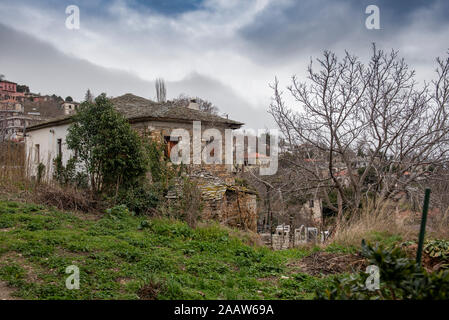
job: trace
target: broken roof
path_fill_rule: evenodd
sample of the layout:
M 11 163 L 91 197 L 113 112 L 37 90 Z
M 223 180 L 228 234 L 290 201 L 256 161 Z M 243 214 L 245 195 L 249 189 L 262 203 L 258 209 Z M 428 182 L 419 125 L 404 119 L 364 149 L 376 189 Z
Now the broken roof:
M 184 175 L 197 183 L 198 188 L 201 193 L 201 197 L 203 201 L 217 201 L 221 200 L 227 191 L 238 193 L 252 194 L 256 196 L 257 192 L 246 187 L 233 184 L 227 184 L 220 178 L 203 167 L 198 168 L 190 168 L 190 172 Z M 177 178 L 177 183 L 167 192 L 166 198 L 171 199 L 175 199 L 182 196 L 182 178 Z
M 132 123 L 149 120 L 184 122 L 198 121 L 222 125 L 235 129 L 240 128 L 243 123 L 208 113 L 203 111 L 190 109 L 181 103 L 170 101 L 162 103 L 155 102 L 129 93 L 112 99 L 111 100 L 117 111 L 120 113 Z M 51 126 L 70 123 L 73 116 L 69 115 L 68 116 L 60 117 L 28 127 L 27 130 L 31 131 Z

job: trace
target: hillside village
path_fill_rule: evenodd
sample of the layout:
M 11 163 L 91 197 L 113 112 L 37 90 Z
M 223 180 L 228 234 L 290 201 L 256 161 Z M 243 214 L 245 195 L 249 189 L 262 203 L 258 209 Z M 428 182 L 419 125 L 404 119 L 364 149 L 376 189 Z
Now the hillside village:
M 38 165 L 42 163 L 47 165 L 46 179 L 51 180 L 54 168 L 52 164 L 54 158 L 60 156 L 64 166 L 73 154 L 67 149 L 66 140 L 67 130 L 79 104 L 69 97 L 64 100 L 60 97 L 47 95 L 43 96 L 31 93 L 28 87 L 19 85 L 10 81 L 2 80 L 0 90 L 0 105 L 2 116 L 0 120 L 1 141 L 9 141 L 26 145 L 26 159 L 32 159 L 29 170 L 31 177 L 35 179 Z M 180 127 L 188 128 L 192 135 L 191 121 L 202 121 L 203 131 L 212 126 L 221 128 L 224 136 L 224 128 L 237 129 L 241 127 L 242 123 L 200 111 L 198 105 L 194 100 L 186 105 L 178 102 L 168 102 L 160 104 L 129 94 L 112 99 L 117 110 L 127 118 L 134 128 L 142 134 L 148 131 L 153 138 L 161 138 L 166 145 L 166 156 L 170 156 L 170 151 L 176 143 L 169 141 L 171 130 Z M 217 220 L 232 226 L 257 232 L 257 213 L 256 192 L 235 183 L 236 169 L 232 169 L 223 165 L 202 165 L 192 167 L 189 175 L 200 184 L 206 206 L 203 212 L 205 219 Z M 176 192 L 171 192 L 167 197 L 168 199 L 177 198 Z M 249 164 L 247 157 L 245 163 Z M 203 146 L 208 142 L 203 141 Z
M 24 85 L 18 85 L 17 83 L 0 78 L 0 141 L 7 141 L 24 142 L 24 131 L 27 127 L 39 122 L 45 121 L 65 114 L 69 114 L 78 104 L 69 97 L 65 100 L 58 96 L 54 95 L 42 95 L 30 92 L 29 86 Z
M 261 198 L 257 185 L 259 181 L 252 178 L 263 160 L 269 159 L 263 154 L 269 154 L 269 149 L 262 153 L 258 150 L 249 150 L 247 136 L 244 147 L 245 161 L 241 164 L 205 164 L 188 166 L 188 176 L 198 184 L 201 192 L 201 200 L 204 204 L 202 219 L 218 221 L 226 225 L 259 233 L 263 242 L 277 250 L 284 249 L 310 242 L 317 243 L 325 242 L 330 235 L 334 213 L 325 203 L 317 187 L 306 194 L 304 200 L 297 206 L 292 206 L 294 214 L 286 214 L 275 200 L 268 209 Z M 31 93 L 28 87 L 4 79 L 0 83 L 0 131 L 1 141 L 9 141 L 23 145 L 27 162 L 27 173 L 31 179 L 36 179 L 39 165 L 47 166 L 44 179 L 51 182 L 55 168 L 53 164 L 54 159 L 60 157 L 64 166 L 74 154 L 67 146 L 66 137 L 74 115 L 80 105 L 70 97 L 63 99 L 55 95 L 43 95 Z M 129 93 L 112 99 L 115 109 L 127 119 L 132 126 L 141 136 L 148 135 L 154 140 L 161 141 L 165 146 L 165 157 L 170 157 L 170 151 L 180 141 L 170 141 L 170 132 L 178 128 L 188 129 L 191 139 L 193 135 L 192 121 L 200 121 L 202 125 L 202 132 L 210 128 L 219 128 L 224 137 L 226 129 L 236 130 L 242 128 L 243 123 L 200 110 L 196 100 L 155 102 Z M 326 153 L 311 145 L 292 146 L 281 139 L 279 149 L 281 163 L 292 155 L 299 155 L 303 166 L 309 170 L 317 170 L 321 179 L 330 179 Z M 341 158 L 335 157 L 332 170 L 334 178 L 345 188 L 350 188 L 350 176 L 347 164 Z M 358 176 L 357 171 L 368 166 L 369 158 L 354 152 L 351 159 L 349 168 L 353 170 L 352 176 Z M 168 201 L 179 198 L 180 190 L 170 190 L 166 197 Z M 403 198 L 407 201 L 413 197 L 405 189 L 396 196 L 398 201 Z M 422 166 L 419 173 L 424 180 L 427 166 Z M 201 142 L 203 150 L 210 142 L 203 139 Z M 411 172 L 405 171 L 403 175 L 405 180 Z M 248 186 L 248 180 L 254 183 Z M 221 149 L 225 149 L 225 141 Z
M 143 1 L 136 0 L 88 1 L 17 0 L 0 2 L 0 262 L 0 307 L 5 315 L 3 300 L 89 300 L 100 305 L 93 311 L 130 314 L 136 307 L 158 319 L 286 319 L 303 316 L 309 307 L 314 317 L 325 317 L 322 312 L 348 314 L 347 303 L 329 305 L 322 300 L 376 300 L 375 310 L 380 314 L 377 300 L 449 300 L 449 49 L 449 1 L 436 0 L 416 1 L 247 0 Z M 29 309 L 37 314 L 44 303 L 32 303 L 29 308 L 16 308 L 24 302 L 10 303 L 13 316 Z M 421 303 L 403 304 L 401 316 L 421 308 Z M 92 311 L 70 301 L 70 310 L 92 316 Z M 162 303 L 155 301 L 123 304 L 122 300 L 173 300 Z M 310 305 L 292 300 L 319 300 Z M 106 304 L 93 301 L 115 300 Z
M 269 109 L 279 128 L 279 134 L 266 129 L 257 135 L 245 133 L 244 122 L 217 114 L 217 106 L 205 100 L 183 96 L 167 101 L 165 84 L 160 78 L 156 83 L 157 102 L 128 92 L 117 97 L 93 96 L 88 89 L 84 102 L 76 102 L 70 97 L 32 94 L 27 86 L 2 79 L 0 83 L 0 237 L 6 245 L 0 248 L 8 254 L 0 257 L 0 277 L 19 290 L 13 294 L 27 298 L 98 298 L 91 291 L 98 280 L 106 289 L 100 292 L 110 298 L 277 298 L 364 299 L 368 297 L 410 297 L 445 296 L 448 283 L 446 277 L 448 217 L 446 144 L 449 128 L 445 114 L 446 96 L 438 94 L 432 99 L 415 100 L 415 93 L 404 93 L 414 104 L 406 104 L 384 97 L 381 115 L 369 92 L 350 90 L 348 94 L 365 96 L 336 99 L 339 108 L 318 103 L 300 85 L 293 94 L 304 100 L 305 114 L 293 113 L 286 108 L 276 83 L 273 87 L 274 97 Z M 53 289 L 59 276 L 52 267 L 48 272 L 53 275 L 39 282 L 26 280 L 24 269 L 15 265 L 27 255 L 29 269 L 48 268 L 49 255 L 56 253 L 54 261 L 77 261 L 86 254 L 92 279 L 83 290 L 75 294 L 60 290 L 55 296 L 43 292 L 42 285 Z M 388 283 L 401 283 L 394 294 L 385 285 L 382 292 L 371 290 L 361 284 L 368 261 L 392 272 L 393 277 L 383 279 Z M 411 273 L 421 277 L 435 277 L 442 283 L 434 293 L 423 283 L 418 291 L 399 275 Z M 107 256 L 106 262 L 121 266 L 100 280 L 102 259 L 97 259 L 97 251 Z M 440 61 L 441 79 L 449 75 L 449 60 Z M 156 279 L 137 281 L 149 267 Z M 423 268 L 413 261 L 416 250 L 423 255 Z M 428 239 L 424 245 L 422 227 L 428 217 Z M 366 99 L 357 111 L 350 103 L 353 99 Z M 395 62 L 395 56 L 384 56 L 386 68 Z M 402 83 L 389 83 L 389 75 L 385 81 L 387 88 L 396 85 L 401 92 Z M 347 64 L 341 64 L 342 72 L 355 73 Z M 329 88 L 318 79 L 315 86 L 325 91 Z M 229 286 L 227 294 L 220 291 L 223 285 Z M 168 289 L 172 277 L 175 293 Z M 395 261 L 404 261 L 399 272 Z M 432 200 L 429 204 L 430 189 L 423 186 L 432 186 Z M 363 68 L 356 72 L 377 72 Z M 352 283 L 364 289 L 354 291 Z M 357 75 L 371 79 L 372 74 Z M 428 127 L 416 129 L 417 123 Z M 416 240 L 420 229 L 419 245 Z

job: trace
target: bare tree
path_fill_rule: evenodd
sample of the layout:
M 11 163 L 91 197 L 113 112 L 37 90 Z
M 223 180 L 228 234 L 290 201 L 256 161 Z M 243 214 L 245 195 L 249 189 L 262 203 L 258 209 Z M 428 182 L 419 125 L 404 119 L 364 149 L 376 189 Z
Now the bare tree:
M 371 58 L 367 64 L 347 52 L 340 61 L 333 52 L 325 51 L 322 58 L 317 60 L 319 71 L 314 70 L 313 62 L 308 66 L 306 82 L 300 82 L 296 76 L 292 76 L 292 83 L 287 89 L 300 108 L 296 111 L 286 106 L 277 78 L 273 84 L 274 98 L 269 110 L 283 133 L 290 151 L 300 155 L 292 162 L 302 170 L 309 173 L 309 183 L 319 189 L 328 206 L 337 211 L 340 221 L 345 207 L 356 211 L 360 206 L 364 197 L 374 193 L 375 202 L 380 203 L 394 196 L 432 174 L 427 167 L 441 165 L 448 160 L 449 119 L 447 115 L 449 96 L 449 58 L 437 60 L 437 80 L 419 87 L 415 80 L 415 73 L 394 50 L 388 53 L 378 49 L 373 45 Z M 337 203 L 331 203 L 328 193 L 333 190 L 337 193 Z
M 6 129 L 7 123 L 6 118 L 7 120 L 7 113 L 5 112 L 1 112 L 5 110 L 1 110 L 1 105 L 0 107 L 0 142 L 4 142 L 6 138 Z
M 5 78 L 4 74 L 0 74 L 0 81 L 3 81 Z
M 159 78 L 155 80 L 155 84 L 157 99 L 158 102 L 161 103 L 166 101 L 166 88 L 164 79 L 160 78 Z
M 197 97 L 194 98 L 181 93 L 174 101 L 177 102 L 184 104 L 186 107 L 193 98 L 199 106 L 199 110 L 215 115 L 217 115 L 219 111 L 219 108 L 211 102 L 205 99 L 204 99 Z
M 90 89 L 88 89 L 85 95 L 85 99 L 83 99 L 87 102 L 93 103 L 95 98 Z

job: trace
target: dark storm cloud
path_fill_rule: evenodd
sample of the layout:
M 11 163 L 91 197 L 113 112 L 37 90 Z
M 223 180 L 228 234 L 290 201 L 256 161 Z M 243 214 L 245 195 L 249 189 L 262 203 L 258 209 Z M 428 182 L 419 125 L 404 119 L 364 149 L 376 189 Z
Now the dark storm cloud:
M 345 40 L 352 41 L 356 46 L 361 43 L 380 42 L 400 32 L 406 31 L 417 18 L 417 14 L 420 10 L 433 9 L 432 21 L 427 22 L 438 28 L 449 23 L 449 1 L 439 0 L 417 0 L 405 1 L 371 0 L 305 0 L 295 1 L 273 2 L 259 13 L 254 23 L 243 27 L 240 31 L 240 35 L 251 49 L 254 57 L 263 61 L 274 60 L 282 60 L 296 56 L 301 53 L 330 48 Z M 380 8 L 381 30 L 368 30 L 365 26 L 365 21 L 368 16 L 365 12 L 366 6 L 375 4 Z M 410 39 L 413 39 L 413 34 L 409 33 Z
M 201 0 L 169 0 L 171 1 L 163 0 L 153 0 L 149 1 L 141 0 L 136 1 L 130 1 L 131 7 L 145 7 L 165 15 L 175 15 L 181 13 L 198 9 L 201 5 L 203 1 Z
M 46 43 L 0 24 L 0 41 L 9 45 L 3 46 L 0 52 L 0 70 L 9 79 L 16 82 L 29 85 L 32 91 L 44 94 L 70 95 L 80 99 L 88 88 L 94 89 L 96 93 L 106 92 L 109 94 L 126 92 L 136 90 L 142 91 L 142 89 L 148 87 L 150 84 L 129 73 L 102 68 L 83 60 L 67 56 Z
M 202 7 L 203 0 L 128 0 L 124 0 L 123 3 L 127 5 L 129 8 L 136 9 L 140 11 L 150 11 L 169 16 L 183 13 L 195 10 Z M 68 1 L 54 0 L 42 0 L 38 2 L 40 7 L 45 8 L 59 9 L 64 10 L 69 5 L 78 5 L 86 16 L 94 16 L 99 17 L 108 15 L 106 8 L 111 4 L 111 0 L 72 0 Z M 16 3 L 31 5 L 36 5 L 37 0 L 15 0 Z

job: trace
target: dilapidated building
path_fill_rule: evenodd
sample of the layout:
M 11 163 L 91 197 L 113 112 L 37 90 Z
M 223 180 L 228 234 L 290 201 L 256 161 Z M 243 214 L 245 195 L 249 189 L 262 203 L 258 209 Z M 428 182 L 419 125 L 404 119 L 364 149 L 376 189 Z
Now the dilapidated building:
M 191 180 L 195 182 L 200 191 L 204 206 L 202 212 L 204 220 L 215 220 L 232 227 L 257 232 L 257 199 L 256 192 L 246 187 L 238 185 L 233 181 L 230 183 L 225 181 L 221 178 L 207 170 L 207 168 L 198 167 L 189 169 L 189 176 Z M 179 188 L 174 188 L 168 193 L 167 198 L 172 199 L 176 199 L 182 194 L 179 183 Z M 229 173 L 227 177 L 232 177 Z
M 37 113 L 27 112 L 24 107 L 22 103 L 16 103 L 0 102 L 0 142 L 7 141 L 20 142 L 24 142 L 24 132 L 27 126 L 29 126 L 42 120 L 41 114 Z
M 217 130 L 224 138 L 226 129 L 234 130 L 240 128 L 243 123 L 198 110 L 197 104 L 192 100 L 188 105 L 177 102 L 169 102 L 158 103 L 129 93 L 111 100 L 116 110 L 124 116 L 138 133 L 165 144 L 166 156 L 169 157 L 174 146 L 179 142 L 171 136 L 174 129 L 183 129 L 187 131 L 192 142 L 194 134 L 194 128 L 193 123 L 200 124 L 200 139 L 199 143 L 202 151 L 211 142 L 208 137 L 203 135 L 206 130 L 211 129 Z M 236 185 L 235 174 L 232 169 L 232 165 L 226 164 L 223 157 L 214 163 L 189 164 L 189 177 L 197 182 L 201 190 L 204 203 L 203 218 L 217 220 L 224 224 L 245 229 L 256 231 L 257 221 L 257 206 L 255 192 L 247 188 Z M 52 161 L 60 155 L 64 166 L 72 155 L 72 151 L 66 147 L 66 138 L 68 129 L 73 120 L 72 115 L 66 115 L 61 117 L 32 126 L 27 129 L 26 150 L 31 163 L 28 169 L 29 175 L 35 176 L 37 172 L 37 166 L 41 163 L 50 168 L 46 173 L 48 180 L 52 175 Z M 182 196 L 174 190 L 168 197 Z M 225 142 L 223 138 L 221 150 L 225 150 Z M 213 148 L 210 153 L 216 152 Z M 223 152 L 219 155 L 224 156 Z

